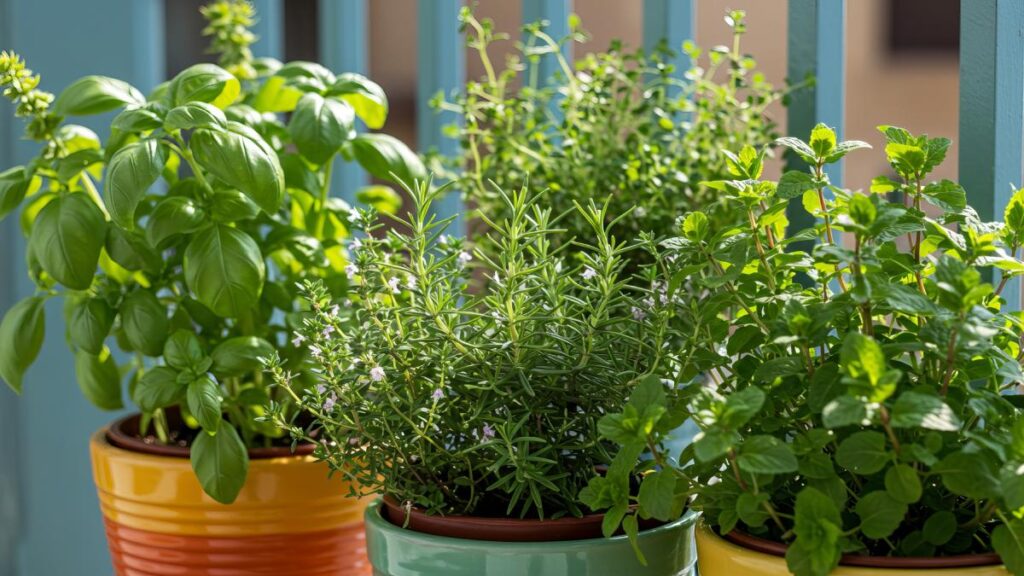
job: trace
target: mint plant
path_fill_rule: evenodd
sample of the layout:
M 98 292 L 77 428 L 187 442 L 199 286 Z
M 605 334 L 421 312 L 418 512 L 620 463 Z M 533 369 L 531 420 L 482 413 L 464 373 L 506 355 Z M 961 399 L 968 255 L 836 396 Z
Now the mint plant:
M 433 103 L 441 111 L 454 113 L 462 122 L 449 128 L 461 144 L 462 155 L 448 160 L 447 167 L 467 200 L 495 219 L 507 216 L 507 208 L 491 182 L 503 189 L 516 189 L 528 180 L 532 189 L 542 192 L 557 214 L 567 213 L 559 223 L 569 231 L 565 238 L 578 237 L 592 242 L 592 228 L 583 216 L 573 211 L 573 204 L 610 196 L 609 214 L 632 213 L 620 222 L 619 235 L 635 239 L 643 231 L 665 238 L 673 234 L 675 217 L 680 213 L 700 206 L 718 227 L 733 224 L 734 216 L 718 193 L 698 185 L 703 180 L 716 180 L 727 176 L 727 159 L 720 149 L 738 149 L 743 143 L 768 144 L 776 138 L 776 127 L 766 110 L 785 93 L 773 88 L 756 68 L 756 61 L 742 52 L 741 39 L 746 30 L 744 11 L 730 11 L 725 20 L 734 33 L 731 47 L 704 51 L 689 42 L 682 48 L 695 65 L 689 70 L 678 70 L 670 63 L 678 47 L 663 46 L 653 52 L 628 51 L 616 41 L 605 51 L 588 54 L 575 63 L 566 60 L 559 48 L 569 42 L 582 52 L 587 38 L 574 15 L 567 38 L 552 38 L 541 21 L 524 27 L 527 38 L 502 68 L 494 59 L 493 43 L 504 38 L 488 19 L 479 19 L 467 8 L 460 14 L 469 49 L 483 65 L 485 76 L 467 83 L 462 93 L 447 101 L 440 96 Z M 554 58 L 558 71 L 550 78 L 539 77 L 537 62 L 540 57 Z M 646 259 L 644 251 L 633 256 Z
M 251 59 L 253 9 L 247 2 L 215 2 L 204 10 L 225 68 L 207 63 L 191 67 L 147 95 L 117 79 L 87 75 L 55 97 L 38 89 L 39 80 L 16 54 L 0 55 L 0 82 L 17 115 L 28 119 L 27 137 L 41 144 L 40 153 L 26 164 L 0 172 L 0 218 L 21 208 L 21 227 L 28 241 L 26 264 L 36 291 L 7 311 L 0 326 L 0 376 L 18 393 L 26 371 L 36 358 L 44 338 L 45 301 L 61 297 L 80 391 L 100 409 L 121 409 L 125 391 L 143 413 L 141 434 L 152 434 L 158 443 L 191 446 L 191 462 L 205 491 L 219 502 L 232 502 L 244 483 L 248 466 L 247 448 L 286 442 L 277 428 L 255 420 L 275 393 L 263 375 L 262 358 L 274 352 L 298 374 L 295 384 L 314 381 L 303 366 L 308 350 L 290 341 L 303 308 L 296 283 L 315 277 L 338 299 L 347 295 L 349 256 L 345 248 L 351 207 L 329 195 L 332 164 L 338 155 L 357 161 L 375 176 L 423 177 L 424 168 L 415 155 L 395 139 L 381 134 L 358 133 L 357 118 L 376 129 L 383 124 L 388 103 L 380 87 L 358 74 L 335 75 L 316 63 Z M 106 143 L 88 128 L 66 122 L 67 118 L 116 111 Z M 178 408 L 186 425 L 179 430 L 168 425 L 167 411 Z M 372 197 L 391 207 L 398 196 L 375 188 Z M 300 408 L 281 395 L 283 410 L 295 413 Z
M 777 141 L 809 165 L 807 170 L 786 172 L 777 182 L 761 180 L 764 152 L 748 147 L 729 157 L 731 178 L 706 183 L 748 221 L 716 230 L 701 210 L 685 214 L 678 236 L 663 244 L 684 289 L 671 329 L 685 342 L 671 387 L 648 381 L 634 393 L 625 411 L 603 417 L 600 429 L 623 450 L 649 449 L 649 455 L 622 465 L 643 476 L 637 493 L 613 473 L 595 479 L 580 496 L 587 505 L 622 513 L 632 503 L 637 516 L 669 519 L 677 515 L 683 493 L 721 535 L 736 530 L 788 545 L 787 564 L 795 575 L 821 576 L 835 569 L 842 554 L 928 557 L 997 551 L 1012 574 L 1024 574 L 1024 523 L 1019 515 L 1024 504 L 1024 420 L 1019 415 L 1020 397 L 1009 394 L 1023 381 L 1021 344 L 1024 331 L 1019 305 L 1002 297 L 1007 279 L 1024 273 L 1020 252 L 1024 230 L 1024 191 L 1015 192 L 1000 222 L 983 222 L 965 200 L 965 191 L 953 181 L 930 182 L 928 176 L 942 161 L 951 142 L 883 125 L 887 156 L 895 177 L 876 178 L 866 194 L 832 187 L 822 167 L 867 144 L 836 141 L 834 131 L 819 124 L 807 142 L 788 137 Z M 663 419 L 681 413 L 691 416 L 702 431 L 678 457 L 662 449 Z M 779 225 L 790 199 L 799 199 L 818 224 L 785 237 Z M 812 252 L 793 250 L 796 241 L 817 239 Z M 1003 278 L 995 285 L 989 281 L 991 268 Z M 896 191 L 903 201 L 887 200 Z
M 381 493 L 430 513 L 549 518 L 587 513 L 575 497 L 597 467 L 615 459 L 614 447 L 598 439 L 597 422 L 601 415 L 620 410 L 635 380 L 665 362 L 668 286 L 659 281 L 654 264 L 635 277 L 623 271 L 632 250 L 655 248 L 651 238 L 639 243 L 617 241 L 608 230 L 617 224 L 606 205 L 577 206 L 580 216 L 590 222 L 595 243 L 576 246 L 581 261 L 569 258 L 551 207 L 524 188 L 510 194 L 502 193 L 508 217 L 495 221 L 480 213 L 492 231 L 475 247 L 445 234 L 452 218 L 438 219 L 430 209 L 447 187 L 433 188 L 428 181 L 408 190 L 414 209 L 384 233 L 380 219 L 367 210 L 355 225 L 364 231 L 349 270 L 355 284 L 347 300 L 339 301 L 315 281 L 306 284 L 312 312 L 294 337 L 309 351 L 318 381 L 316 387 L 297 386 L 294 373 L 275 358 L 267 366 L 277 384 L 316 418 L 311 426 L 295 422 L 275 404 L 267 417 L 299 439 L 320 440 L 315 453 L 362 494 Z

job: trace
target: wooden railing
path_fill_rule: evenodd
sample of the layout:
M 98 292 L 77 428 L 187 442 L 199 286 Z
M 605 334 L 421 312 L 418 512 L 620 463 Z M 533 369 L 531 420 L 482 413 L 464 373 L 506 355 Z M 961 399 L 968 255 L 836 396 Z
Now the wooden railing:
M 64 329 L 59 308 L 47 313 L 50 337 L 27 382 L 23 399 L 0 389 L 0 576 L 47 574 L 109 574 L 106 548 L 91 480 L 86 441 L 89 434 L 113 417 L 90 406 L 77 394 L 70 356 L 58 338 Z M 1019 0 L 962 0 L 959 177 L 984 220 L 1000 216 L 1009 198 L 1011 185 L 1021 185 L 1024 96 L 1024 3 Z M 120 77 L 145 90 L 162 80 L 165 45 L 163 11 L 163 0 L 0 0 L 0 48 L 11 48 L 25 55 L 32 67 L 44 73 L 47 89 L 56 89 L 89 72 Z M 814 73 L 817 85 L 794 96 L 789 110 L 787 132 L 804 137 L 816 122 L 826 122 L 842 134 L 844 121 L 845 0 L 772 0 L 788 10 L 788 78 L 799 79 Z M 456 89 L 463 84 L 465 70 L 463 42 L 456 29 L 461 0 L 418 0 L 418 147 L 454 151 L 456 144 L 443 136 L 441 127 L 451 120 L 435 115 L 426 102 L 436 92 Z M 320 0 L 320 55 L 325 66 L 338 71 L 368 72 L 368 7 L 370 0 Z M 643 3 L 645 45 L 650 47 L 665 37 L 673 47 L 694 36 L 695 11 L 700 9 L 700 0 L 633 0 Z M 24 245 L 13 217 L 0 225 L 0 308 L 32 292 L 23 265 Z M 283 0 L 253 0 L 260 14 L 258 54 L 281 57 L 283 50 Z M 10 109 L 0 104 L 0 167 L 28 159 L 34 146 L 20 140 L 21 125 L 10 120 Z M 521 0 L 524 21 L 547 20 L 564 31 L 571 0 Z M 352 190 L 365 181 L 365 174 L 347 164 L 336 179 L 337 191 Z M 1013 302 L 1020 301 L 1020 282 L 1012 282 L 1004 293 Z M 454 196 L 441 209 L 454 214 L 461 208 Z M 830 173 L 833 182 L 842 183 L 841 164 Z

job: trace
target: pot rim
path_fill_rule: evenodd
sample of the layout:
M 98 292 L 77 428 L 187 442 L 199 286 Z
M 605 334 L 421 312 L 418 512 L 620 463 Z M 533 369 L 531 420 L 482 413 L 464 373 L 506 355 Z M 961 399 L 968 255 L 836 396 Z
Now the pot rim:
M 839 565 L 872 568 L 897 569 L 932 569 L 995 566 L 1003 563 L 998 554 L 994 553 L 972 554 L 933 557 L 885 557 L 842 554 Z M 784 558 L 788 545 L 754 536 L 735 530 L 723 537 L 706 522 L 701 520 L 700 527 L 712 537 L 721 538 L 735 545 L 760 553 Z
M 190 458 L 190 447 L 150 444 L 137 437 L 136 433 L 142 413 L 132 413 L 112 421 L 104 430 L 104 436 L 108 443 L 118 448 L 132 452 L 156 456 L 186 459 Z M 296 446 L 294 451 L 289 447 L 249 448 L 247 451 L 250 459 L 265 459 L 295 457 L 305 457 L 313 454 L 316 445 L 309 443 L 301 443 Z
M 384 531 L 400 531 L 416 538 L 431 540 L 439 544 L 451 546 L 467 546 L 484 549 L 505 545 L 528 547 L 547 546 L 569 547 L 576 545 L 590 545 L 596 540 L 614 543 L 624 541 L 628 542 L 628 536 L 622 534 L 606 538 L 600 534 L 596 537 L 553 540 L 538 539 L 524 540 L 493 540 L 443 535 L 403 527 L 390 521 L 385 517 L 387 505 L 384 501 L 385 497 L 379 497 L 368 505 L 365 516 L 366 525 Z M 676 530 L 694 525 L 701 513 L 690 508 L 679 519 L 640 531 L 639 537 L 642 538 Z M 499 518 L 495 519 L 519 523 L 524 527 L 529 524 L 535 531 L 540 522 L 556 522 L 551 521 L 508 519 Z M 482 519 L 471 517 L 462 517 L 468 519 Z

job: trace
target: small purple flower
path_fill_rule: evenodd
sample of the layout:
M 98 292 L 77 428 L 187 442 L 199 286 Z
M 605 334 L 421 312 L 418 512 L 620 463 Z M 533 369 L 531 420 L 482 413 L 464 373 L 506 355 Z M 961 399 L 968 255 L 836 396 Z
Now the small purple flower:
M 468 263 L 472 261 L 473 257 L 469 252 L 465 251 L 461 251 L 457 256 L 457 260 L 460 267 L 465 267 Z
M 442 245 L 446 245 L 450 242 L 450 237 L 446 234 L 442 234 L 438 239 L 438 242 Z
M 385 377 L 385 372 L 383 368 L 379 366 L 376 366 L 370 370 L 370 376 L 373 381 L 377 382 L 382 381 Z
M 440 400 L 444 398 L 444 391 L 440 388 L 434 390 L 431 396 L 432 399 L 436 401 Z
M 305 341 L 305 337 L 301 334 L 295 331 L 293 340 L 291 342 L 294 347 L 298 347 Z
M 312 344 L 309 348 L 310 354 L 315 358 L 321 358 L 322 354 L 322 350 L 317 346 Z
M 326 392 L 327 388 L 323 383 L 316 385 L 316 389 L 317 393 L 322 395 Z
M 633 306 L 631 310 L 633 318 L 638 321 L 642 321 L 648 315 L 643 310 L 638 307 Z
M 337 402 L 337 396 L 333 394 L 327 398 L 324 402 L 322 407 L 324 412 L 330 413 L 334 408 Z
M 333 318 L 339 317 L 338 316 L 340 311 L 340 307 L 336 304 L 335 304 L 330 308 L 329 312 L 329 316 Z
M 481 434 L 481 441 L 484 442 L 491 440 L 495 437 L 495 432 L 494 428 L 489 425 L 491 424 L 485 424 L 482 429 Z
M 355 275 L 359 273 L 359 269 L 354 263 L 350 263 L 345 267 L 345 271 L 347 276 L 349 280 L 353 279 Z
M 352 223 L 356 223 L 360 221 L 361 217 L 357 209 L 352 209 L 348 217 L 348 221 Z
M 414 275 L 410 275 L 407 280 L 406 285 L 409 290 L 416 290 L 418 283 L 417 279 Z
M 324 327 L 322 333 L 324 339 L 330 338 L 328 337 L 335 332 L 335 327 L 329 324 Z
M 357 236 L 351 240 L 349 248 L 352 251 L 356 251 L 364 247 L 361 241 Z
M 402 291 L 399 286 L 400 284 L 400 279 L 397 277 L 393 277 L 388 280 L 387 284 L 393 294 L 398 294 Z
M 594 269 L 587 265 L 581 275 L 583 280 L 589 280 L 595 277 L 597 273 Z

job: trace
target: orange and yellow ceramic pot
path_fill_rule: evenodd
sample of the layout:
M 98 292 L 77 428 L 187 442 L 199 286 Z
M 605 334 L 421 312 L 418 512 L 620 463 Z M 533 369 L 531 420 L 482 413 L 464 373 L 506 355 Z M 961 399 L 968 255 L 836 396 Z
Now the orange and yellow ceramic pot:
M 119 576 L 252 576 L 256 575 L 361 576 L 369 574 L 362 515 L 368 501 L 348 498 L 348 487 L 337 476 L 329 480 L 326 468 L 311 457 L 309 448 L 293 454 L 288 448 L 251 450 L 248 479 L 233 505 L 221 505 L 203 492 L 191 468 L 187 448 L 148 445 L 128 434 L 111 432 L 137 426 L 137 416 L 116 422 L 91 438 L 92 464 L 115 573 Z
M 699 576 L 786 576 L 790 574 L 784 556 L 786 546 L 745 535 L 733 534 L 727 539 L 720 536 L 701 521 L 696 532 L 696 541 Z M 855 556 L 844 556 L 839 565 L 829 576 L 1005 576 L 1009 574 L 994 554 L 925 558 L 890 558 Z

